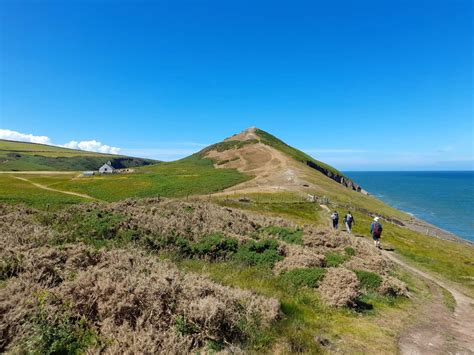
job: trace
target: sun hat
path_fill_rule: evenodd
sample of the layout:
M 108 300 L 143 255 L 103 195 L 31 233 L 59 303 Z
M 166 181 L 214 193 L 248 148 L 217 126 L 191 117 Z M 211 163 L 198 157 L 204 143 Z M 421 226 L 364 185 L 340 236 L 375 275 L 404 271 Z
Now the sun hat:
M 374 221 L 378 222 L 376 221 L 378 221 L 380 217 L 376 216 L 375 218 L 374 216 Z

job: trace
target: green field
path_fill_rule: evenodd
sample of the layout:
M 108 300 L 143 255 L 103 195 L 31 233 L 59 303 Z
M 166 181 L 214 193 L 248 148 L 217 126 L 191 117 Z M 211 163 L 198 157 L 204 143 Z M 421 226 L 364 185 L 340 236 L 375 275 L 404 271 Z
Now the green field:
M 134 158 L 118 155 L 105 154 L 71 149 L 60 147 L 31 143 L 0 140 L 0 171 L 69 171 L 96 170 L 107 161 L 110 160 L 116 168 L 127 168 L 151 164 L 157 162 L 149 159 Z
M 32 207 L 43 209 L 56 209 L 67 205 L 79 203 L 90 202 L 87 199 L 55 192 L 40 189 L 29 183 L 15 178 L 14 176 L 0 174 L 0 202 L 3 202 L 13 204 L 25 204 Z M 74 176 L 49 177 L 44 177 L 44 179 L 53 180 L 69 180 Z
M 202 159 L 193 156 L 179 161 L 154 165 L 141 168 L 134 174 L 119 174 L 88 177 L 77 177 L 78 174 L 64 175 L 33 174 L 19 175 L 32 182 L 63 191 L 75 192 L 88 195 L 99 200 L 111 202 L 128 198 L 153 197 L 184 197 L 190 195 L 200 195 L 213 193 L 247 180 L 250 178 L 233 169 L 214 169 L 212 160 Z M 85 199 L 79 198 L 65 194 L 43 190 L 28 183 L 7 175 L 1 176 L 2 182 L 1 187 L 0 202 L 15 203 L 23 203 L 45 209 L 49 205 L 58 206 L 75 202 L 84 202 Z

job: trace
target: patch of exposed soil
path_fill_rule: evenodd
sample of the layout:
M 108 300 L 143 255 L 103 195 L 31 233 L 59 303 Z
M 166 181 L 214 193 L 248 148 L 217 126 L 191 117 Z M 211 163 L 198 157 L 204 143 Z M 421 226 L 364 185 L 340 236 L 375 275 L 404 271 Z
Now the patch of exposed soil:
M 432 295 L 432 299 L 430 303 L 423 305 L 420 314 L 417 318 L 418 322 L 412 327 L 407 330 L 399 339 L 399 346 L 402 354 L 474 354 L 474 300 L 460 292 L 456 287 L 429 274 L 413 267 L 409 265 L 392 253 L 384 252 L 385 255 L 406 269 L 413 273 L 418 275 L 427 280 Z M 451 293 L 457 303 L 453 314 L 450 314 L 443 302 L 443 298 L 440 290 L 441 286 Z
M 252 180 L 236 185 L 228 189 L 223 193 L 236 192 L 244 193 L 257 192 L 273 192 L 281 190 L 294 191 L 302 191 L 306 188 L 312 186 L 309 182 L 302 179 L 301 176 L 304 176 L 304 170 L 309 168 L 293 160 L 281 152 L 267 145 L 260 143 L 256 143 L 243 146 L 238 149 L 231 149 L 220 152 L 213 150 L 208 153 L 206 157 L 214 159 L 217 163 L 215 165 L 216 168 L 232 168 L 249 175 L 254 176 Z

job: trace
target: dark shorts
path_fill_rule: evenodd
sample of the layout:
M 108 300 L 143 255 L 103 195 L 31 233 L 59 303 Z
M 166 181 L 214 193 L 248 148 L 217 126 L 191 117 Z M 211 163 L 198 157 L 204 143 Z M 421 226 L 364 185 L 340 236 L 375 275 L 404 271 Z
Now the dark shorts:
M 380 240 L 380 236 L 377 236 L 373 235 L 373 240 L 375 241 L 379 241 Z

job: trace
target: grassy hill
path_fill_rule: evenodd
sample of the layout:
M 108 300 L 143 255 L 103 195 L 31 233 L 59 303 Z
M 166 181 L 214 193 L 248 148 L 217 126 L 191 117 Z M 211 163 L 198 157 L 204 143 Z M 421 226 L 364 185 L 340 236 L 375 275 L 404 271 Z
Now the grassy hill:
M 141 166 L 156 163 L 154 160 L 148 159 L 128 157 L 119 155 L 105 154 L 71 149 L 41 144 L 3 140 L 0 140 L 0 171 L 69 171 L 96 170 L 109 159 L 116 168 L 127 168 Z
M 335 169 L 306 155 L 265 132 L 256 129 L 248 140 L 227 139 L 185 159 L 135 168 L 135 173 L 82 177 L 76 173 L 0 174 L 0 298 L 2 305 L 1 324 L 9 325 L 1 331 L 0 352 L 74 352 L 212 352 L 241 349 L 246 353 L 397 353 L 400 336 L 424 315 L 423 310 L 433 304 L 448 312 L 456 307 L 450 292 L 439 288 L 442 297 L 434 297 L 432 293 L 437 287 L 389 262 L 373 245 L 367 232 L 374 214 L 382 216 L 384 226 L 383 245 L 420 269 L 427 270 L 457 285 L 466 295 L 474 295 L 474 248 L 468 245 L 434 238 L 410 230 L 402 225 L 410 216 L 338 182 L 333 176 L 344 176 Z M 40 153 L 51 159 L 84 157 L 104 159 L 104 155 L 38 145 L 28 147 L 11 144 L 8 152 L 30 157 Z M 318 203 L 308 201 L 308 195 L 324 198 L 329 209 L 343 213 L 350 209 L 355 217 L 354 235 L 329 230 L 329 213 Z M 283 182 L 272 192 L 258 192 L 258 188 L 273 188 L 274 182 Z M 313 168 L 312 162 L 332 174 Z M 270 173 L 284 177 L 271 179 Z M 261 185 L 251 185 L 257 179 Z

